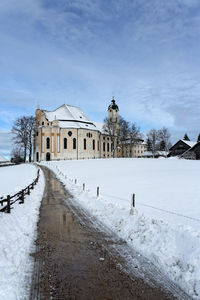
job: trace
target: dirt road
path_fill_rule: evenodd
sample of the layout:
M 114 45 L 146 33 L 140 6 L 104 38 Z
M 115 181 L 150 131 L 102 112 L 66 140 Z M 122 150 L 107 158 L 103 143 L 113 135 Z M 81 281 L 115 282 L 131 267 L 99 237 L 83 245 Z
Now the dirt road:
M 73 199 L 63 186 L 56 178 L 53 172 L 42 166 L 46 179 L 46 183 L 45 194 L 42 203 L 40 213 L 40 220 L 38 224 L 38 237 L 36 243 L 36 253 L 32 254 L 35 259 L 35 264 L 30 299 L 57 299 L 82 300 L 103 299 L 107 300 L 120 299 L 120 300 L 137 299 L 159 300 L 166 299 L 189 299 L 187 296 L 169 281 L 154 267 L 137 253 L 129 249 L 125 242 L 119 239 L 96 222 L 74 203 Z M 166 291 L 159 286 L 164 284 Z M 172 293 L 177 296 L 172 296 Z

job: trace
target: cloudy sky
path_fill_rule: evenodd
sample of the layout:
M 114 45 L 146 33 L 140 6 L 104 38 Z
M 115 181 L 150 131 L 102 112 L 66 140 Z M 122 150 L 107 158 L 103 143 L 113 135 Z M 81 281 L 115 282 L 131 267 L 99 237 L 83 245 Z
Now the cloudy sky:
M 92 121 L 101 122 L 106 115 L 108 106 L 114 94 L 120 109 L 120 114 L 128 120 L 136 122 L 143 132 L 153 128 L 169 127 L 173 140 L 181 138 L 186 131 L 190 138 L 196 140 L 200 128 L 200 0 L 77 0 L 0 0 L 0 6 L 0 154 L 9 154 L 9 132 L 13 122 L 18 116 L 33 114 L 38 104 L 42 109 L 52 110 L 64 103 L 80 106 Z

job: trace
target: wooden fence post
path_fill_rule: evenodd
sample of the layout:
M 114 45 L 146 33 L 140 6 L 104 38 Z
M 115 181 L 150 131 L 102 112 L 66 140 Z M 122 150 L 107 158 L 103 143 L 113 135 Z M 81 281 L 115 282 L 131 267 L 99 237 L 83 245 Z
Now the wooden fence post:
M 85 183 L 83 183 L 83 192 L 85 189 Z
M 27 194 L 30 195 L 30 187 L 28 185 L 28 187 L 27 190 L 28 188 Z
M 97 187 L 97 197 L 99 197 L 99 187 Z
M 21 202 L 20 200 L 19 204 L 23 204 L 24 202 L 24 190 L 22 190 L 21 193 L 21 198 L 20 196 Z
M 133 193 L 132 198 L 132 204 L 135 209 L 135 193 Z
M 10 213 L 10 195 L 7 195 L 7 213 Z

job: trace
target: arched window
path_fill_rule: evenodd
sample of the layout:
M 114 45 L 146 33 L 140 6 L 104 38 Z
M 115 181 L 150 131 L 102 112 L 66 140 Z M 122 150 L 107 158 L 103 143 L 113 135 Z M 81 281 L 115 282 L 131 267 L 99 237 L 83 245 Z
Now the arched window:
M 84 150 L 86 150 L 86 138 L 84 138 Z
M 93 150 L 95 150 L 95 140 L 93 138 Z
M 73 149 L 76 149 L 76 138 L 73 138 Z
M 107 143 L 107 150 L 109 153 L 109 143 Z
M 50 139 L 51 138 L 47 137 L 46 142 L 46 149 L 50 149 Z
M 105 141 L 103 144 L 103 151 L 105 151 Z
M 64 149 L 67 149 L 67 138 L 64 138 Z

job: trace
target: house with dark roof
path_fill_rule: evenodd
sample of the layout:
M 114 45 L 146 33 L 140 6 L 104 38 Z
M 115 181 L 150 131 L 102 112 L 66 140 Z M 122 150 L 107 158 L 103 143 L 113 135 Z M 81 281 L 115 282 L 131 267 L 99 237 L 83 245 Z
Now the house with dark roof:
M 194 146 L 189 149 L 182 154 L 181 157 L 187 159 L 200 160 L 200 142 L 197 142 Z
M 196 142 L 192 141 L 182 140 L 180 140 L 174 144 L 169 150 L 169 152 L 168 157 L 175 156 L 180 156 L 184 154 L 182 153 L 184 153 L 196 145 Z

